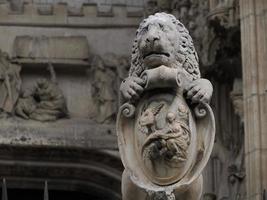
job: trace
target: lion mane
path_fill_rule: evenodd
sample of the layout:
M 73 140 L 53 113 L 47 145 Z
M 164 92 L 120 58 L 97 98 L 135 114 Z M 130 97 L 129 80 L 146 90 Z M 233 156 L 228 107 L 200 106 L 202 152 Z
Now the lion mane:
M 177 47 L 177 53 L 175 57 L 182 68 L 183 68 L 191 75 L 193 80 L 200 78 L 199 63 L 198 55 L 197 54 L 191 37 L 189 34 L 189 32 L 182 23 L 173 16 L 174 15 L 163 13 L 157 13 L 153 15 L 151 15 L 145 19 L 141 22 L 139 27 L 136 32 L 136 36 L 133 43 L 132 52 L 131 67 L 129 72 L 129 76 L 140 76 L 143 71 L 144 71 L 144 67 L 142 61 L 138 47 L 138 42 L 140 39 L 140 34 L 139 34 L 144 27 L 146 23 L 147 23 L 154 18 L 166 18 L 164 19 L 169 20 L 177 27 L 177 31 L 181 34 L 177 35 L 179 43 L 179 47 Z

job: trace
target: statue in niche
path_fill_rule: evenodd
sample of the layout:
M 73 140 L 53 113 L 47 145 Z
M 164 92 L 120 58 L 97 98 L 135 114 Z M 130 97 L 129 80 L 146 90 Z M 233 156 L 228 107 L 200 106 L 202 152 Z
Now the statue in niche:
M 128 76 L 128 72 L 130 68 L 130 65 L 128 57 L 122 57 L 124 56 L 120 57 L 119 56 L 118 61 L 117 70 L 120 82 L 120 84 L 122 80 Z
M 95 56 L 92 62 L 92 69 L 91 73 L 93 80 L 92 84 L 93 88 L 92 96 L 96 105 L 96 116 L 95 118 L 98 123 L 110 123 L 115 121 L 117 109 L 117 93 L 116 89 L 117 84 L 116 77 L 117 79 L 116 70 L 116 66 L 110 65 L 105 65 L 104 61 L 99 56 Z
M 128 57 L 124 56 L 118 56 L 112 53 L 109 53 L 104 55 L 103 60 L 105 66 L 111 69 L 113 69 L 113 71 L 116 71 L 117 77 L 118 82 L 119 80 L 119 84 L 117 85 L 120 85 L 121 81 L 126 77 L 127 77 L 130 66 L 129 60 Z
M 14 110 L 15 105 L 18 99 L 21 88 L 21 83 L 20 72 L 21 68 L 19 65 L 11 63 L 11 61 L 7 53 L 3 52 L 0 51 L 0 89 L 1 93 L 0 98 L 0 108 L 2 113 L 6 113 L 11 114 Z
M 129 75 L 121 84 L 120 89 L 123 103 L 120 108 L 117 119 L 117 130 L 120 153 L 125 168 L 122 179 L 122 192 L 123 200 L 153 200 L 160 199 L 173 200 L 177 199 L 190 200 L 197 200 L 201 199 L 203 179 L 201 173 L 209 158 L 212 150 L 215 134 L 215 123 L 213 113 L 209 105 L 213 89 L 209 81 L 200 77 L 198 58 L 191 37 L 183 24 L 172 15 L 164 13 L 157 13 L 142 21 L 138 29 L 133 45 L 131 66 Z
M 18 101 L 15 112 L 19 116 L 25 119 L 29 119 L 46 122 L 47 121 L 55 121 L 60 118 L 68 117 L 68 112 L 65 99 L 63 94 L 57 83 L 56 79 L 56 75 L 53 66 L 50 64 L 48 65 L 51 76 L 51 80 L 45 79 L 38 79 L 34 87 L 23 92 L 21 96 Z

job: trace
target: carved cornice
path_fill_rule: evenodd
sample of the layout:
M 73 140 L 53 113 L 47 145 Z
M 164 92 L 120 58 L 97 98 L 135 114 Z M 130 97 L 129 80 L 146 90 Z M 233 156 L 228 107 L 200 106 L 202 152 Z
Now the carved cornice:
M 50 37 L 42 35 L 43 36 L 37 36 L 25 35 L 23 36 L 17 36 L 14 41 L 12 57 L 13 61 L 22 64 L 31 64 L 36 66 L 42 64 L 47 64 L 47 62 L 54 64 L 64 64 L 64 66 L 81 66 L 88 67 L 89 63 L 88 62 L 90 55 L 90 50 L 86 36 L 62 36 Z
M 83 3 L 80 7 L 71 7 L 66 3 L 55 3 L 51 4 L 47 3 L 46 4 L 25 2 L 19 6 L 14 9 L 10 2 L 2 2 L 0 5 L 0 25 L 42 26 L 71 27 L 103 27 L 103 26 L 107 27 L 111 26 L 120 27 L 129 27 L 133 26 L 136 27 L 140 21 L 140 19 L 143 15 L 143 9 L 140 7 L 132 7 L 125 5 L 107 5 Z

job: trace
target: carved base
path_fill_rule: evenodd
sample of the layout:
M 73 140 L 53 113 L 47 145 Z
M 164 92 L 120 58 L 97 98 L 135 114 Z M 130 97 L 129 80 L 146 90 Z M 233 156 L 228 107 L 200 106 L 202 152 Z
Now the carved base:
M 137 200 L 135 199 L 142 200 L 193 200 L 200 200 L 202 195 L 203 183 L 203 179 L 201 175 L 195 182 L 194 182 L 184 191 L 182 193 L 180 189 L 174 188 L 172 192 L 167 190 L 165 191 L 153 191 L 149 190 L 149 191 L 139 187 L 134 184 L 131 179 L 128 172 L 125 170 L 122 177 L 122 199 L 125 200 Z

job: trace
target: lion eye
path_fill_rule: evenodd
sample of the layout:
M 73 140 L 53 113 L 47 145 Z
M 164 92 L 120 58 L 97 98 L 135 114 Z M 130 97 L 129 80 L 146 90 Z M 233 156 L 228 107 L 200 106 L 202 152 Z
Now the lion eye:
M 146 33 L 148 30 L 148 26 L 146 26 L 142 28 L 140 32 L 142 34 Z
M 160 29 L 164 31 L 165 29 L 164 25 L 163 24 L 159 24 Z

